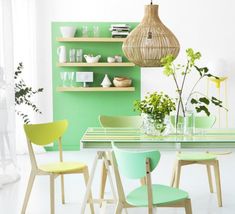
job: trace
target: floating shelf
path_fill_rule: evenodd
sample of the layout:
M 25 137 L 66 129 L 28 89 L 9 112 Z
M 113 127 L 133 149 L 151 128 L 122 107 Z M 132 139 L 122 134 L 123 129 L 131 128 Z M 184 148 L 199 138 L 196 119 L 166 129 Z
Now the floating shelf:
M 57 38 L 56 41 L 61 42 L 124 42 L 125 40 L 125 38 L 117 38 L 101 37 L 72 37 L 70 38 Z
M 105 92 L 114 91 L 135 91 L 135 87 L 106 87 L 108 88 L 100 87 L 58 87 L 57 90 L 59 92 L 76 92 L 81 91 L 81 92 L 85 91 L 83 92 L 99 91 Z
M 133 63 L 128 62 L 116 63 L 111 63 L 102 62 L 98 63 L 57 63 L 57 66 L 60 67 L 133 67 L 136 65 Z

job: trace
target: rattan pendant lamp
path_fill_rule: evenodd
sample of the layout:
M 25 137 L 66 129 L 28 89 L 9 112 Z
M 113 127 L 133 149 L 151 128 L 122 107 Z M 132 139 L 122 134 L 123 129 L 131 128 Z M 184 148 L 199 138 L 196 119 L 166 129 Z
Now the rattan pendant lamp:
M 180 45 L 177 39 L 174 35 L 161 21 L 158 15 L 158 5 L 153 5 L 151 0 L 150 5 L 145 5 L 145 13 L 144 17 L 142 21 L 128 36 L 124 42 L 122 48 L 124 53 L 128 60 L 141 67 L 161 67 L 161 58 L 162 58 L 170 54 L 177 58 L 178 52 L 179 54 Z

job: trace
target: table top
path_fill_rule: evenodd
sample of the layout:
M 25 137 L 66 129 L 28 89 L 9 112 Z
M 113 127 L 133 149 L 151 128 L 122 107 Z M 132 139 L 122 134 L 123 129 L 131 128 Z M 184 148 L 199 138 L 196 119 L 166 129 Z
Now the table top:
M 91 128 L 91 127 L 86 130 L 81 140 L 82 148 L 94 148 L 107 147 L 113 141 L 120 144 L 131 145 L 143 145 L 147 145 L 151 144 L 152 145 L 158 143 L 198 143 L 202 144 L 215 143 L 235 143 L 235 129 L 207 129 L 196 133 L 192 135 L 184 135 L 176 134 L 172 133 L 166 136 L 155 136 L 145 135 L 140 129 L 130 128 L 105 128 L 101 127 Z

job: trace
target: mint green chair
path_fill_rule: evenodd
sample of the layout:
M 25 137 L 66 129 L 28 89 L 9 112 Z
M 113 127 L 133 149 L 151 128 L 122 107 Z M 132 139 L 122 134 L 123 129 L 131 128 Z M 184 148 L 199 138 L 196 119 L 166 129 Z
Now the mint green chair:
M 175 188 L 163 185 L 157 184 L 152 184 L 151 179 L 151 173 L 156 167 L 160 159 L 160 152 L 156 150 L 148 151 L 128 151 L 117 148 L 112 142 L 113 151 L 112 154 L 112 162 L 114 169 L 118 194 L 118 201 L 115 212 L 117 214 L 121 214 L 123 208 L 142 207 L 148 207 L 148 212 L 149 214 L 153 213 L 153 208 L 160 207 L 184 207 L 187 214 L 192 214 L 191 205 L 191 201 L 188 196 L 188 193 L 182 190 Z M 146 184 L 136 188 L 126 195 L 125 195 L 122 184 L 119 172 L 127 178 L 132 179 L 138 179 L 145 178 Z
M 213 127 L 213 125 L 214 125 L 216 121 L 216 117 L 212 115 L 210 116 L 195 116 L 194 119 L 194 128 L 197 129 L 205 129 Z M 175 116 L 171 116 L 170 119 L 172 126 L 175 127 L 175 122 L 176 118 Z M 189 126 L 193 126 L 193 122 L 192 119 L 194 118 L 190 117 L 188 123 Z M 179 116 L 178 123 L 183 123 L 183 116 Z
M 211 172 L 211 166 L 214 166 L 215 181 L 217 189 L 217 194 L 218 206 L 221 207 L 222 205 L 222 200 L 221 187 L 220 178 L 219 163 L 217 159 L 216 155 L 208 152 L 204 153 L 181 153 L 181 152 L 177 154 L 177 159 L 174 167 L 171 185 L 178 188 L 179 187 L 181 168 L 182 166 L 194 164 L 201 164 L 206 166 L 207 170 L 210 192 L 213 193 L 213 188 Z M 205 129 L 210 128 L 215 124 L 216 118 L 215 116 L 198 116 L 196 117 L 195 118 L 195 128 L 198 129 Z
M 142 124 L 142 121 L 141 116 L 112 116 L 100 115 L 99 117 L 100 125 L 103 127 L 123 127 L 136 128 L 140 128 Z
M 100 125 L 103 127 L 110 128 L 114 127 L 127 128 L 140 128 L 142 124 L 142 120 L 141 116 L 114 116 L 100 115 L 99 118 Z M 103 199 L 104 197 L 105 187 L 107 178 L 107 174 L 104 162 L 102 165 L 101 179 L 100 194 L 100 199 Z
M 61 120 L 63 121 L 58 121 L 49 123 L 37 124 L 25 124 L 24 127 L 25 133 L 27 138 L 27 142 L 31 164 L 31 171 L 26 192 L 22 209 L 21 214 L 25 213 L 35 178 L 37 175 L 41 176 L 45 176 L 45 175 L 50 177 L 50 201 L 51 209 L 50 213 L 54 214 L 55 210 L 54 205 L 54 183 L 56 177 L 61 177 L 61 185 L 62 203 L 65 204 L 64 185 L 64 174 L 83 174 L 85 182 L 87 185 L 89 177 L 88 168 L 86 164 L 79 162 L 63 162 L 62 145 L 62 137 L 66 130 L 68 126 L 68 122 L 65 120 Z M 33 144 L 40 146 L 45 146 L 57 140 L 58 141 L 59 153 L 59 161 L 45 164 L 39 165 L 38 164 L 35 157 L 32 145 Z M 90 204 L 91 213 L 94 213 L 94 209 L 93 204 Z M 90 199 L 92 197 L 90 192 Z M 45 188 L 44 186 L 41 188 Z

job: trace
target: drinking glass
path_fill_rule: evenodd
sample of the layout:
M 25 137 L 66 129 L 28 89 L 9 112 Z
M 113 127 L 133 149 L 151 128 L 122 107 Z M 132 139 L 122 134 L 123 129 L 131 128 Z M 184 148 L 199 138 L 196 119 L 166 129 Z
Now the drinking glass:
M 63 87 L 66 87 L 67 73 L 68 72 L 62 71 L 64 72 L 60 72 L 60 77 L 62 84 Z
M 75 62 L 75 56 L 76 52 L 75 49 L 70 49 L 69 53 L 70 61 L 71 62 Z
M 81 61 L 82 63 L 83 50 L 81 49 L 77 49 L 76 54 L 76 61 L 80 63 Z
M 95 37 L 99 37 L 100 36 L 99 27 L 100 26 L 93 26 L 93 36 Z
M 83 26 L 82 29 L 82 37 L 88 37 L 88 26 Z
M 68 72 L 68 80 L 71 87 L 73 86 L 74 74 L 74 72 Z

